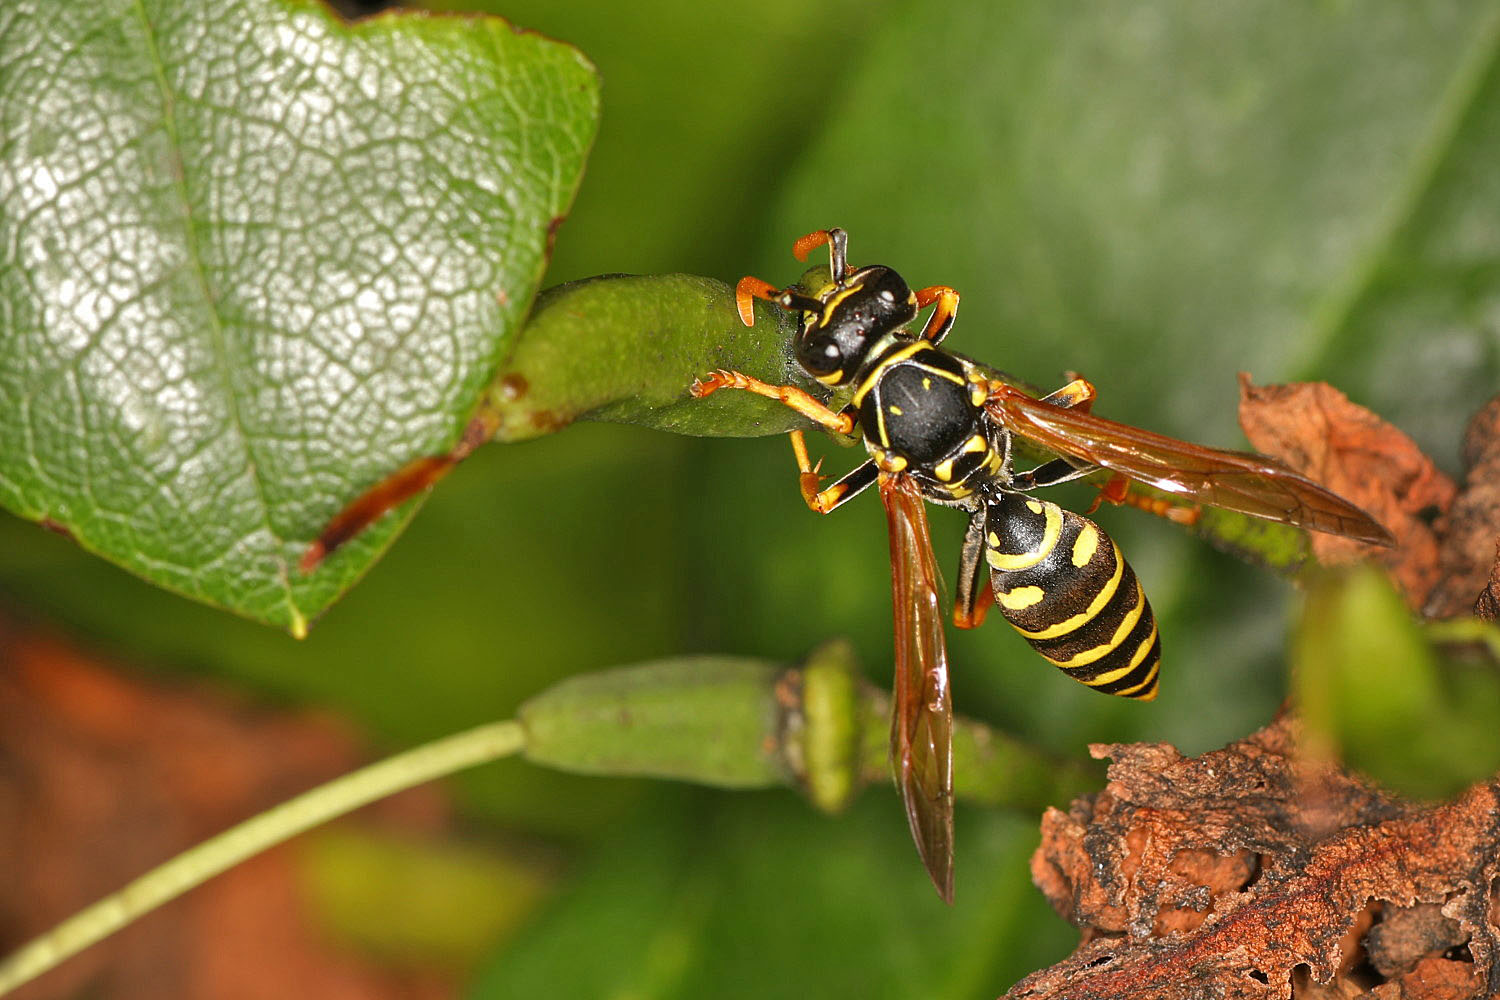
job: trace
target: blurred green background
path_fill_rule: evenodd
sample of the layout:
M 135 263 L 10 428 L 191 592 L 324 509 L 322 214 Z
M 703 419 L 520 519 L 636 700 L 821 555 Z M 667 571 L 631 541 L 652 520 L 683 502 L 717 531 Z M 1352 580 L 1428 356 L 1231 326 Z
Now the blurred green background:
M 607 272 L 690 272 L 732 281 L 749 272 L 781 284 L 800 274 L 790 241 L 815 227 L 848 228 L 852 261 L 892 264 L 916 285 L 951 284 L 964 298 L 950 346 L 1045 387 L 1078 370 L 1100 387 L 1099 413 L 1212 445 L 1239 447 L 1235 380 L 1326 379 L 1405 429 L 1452 473 L 1464 420 L 1493 392 L 1500 363 L 1500 3 L 1354 0 L 1308 4 L 952 2 L 710 5 L 674 0 L 568 5 L 497 0 L 482 7 L 582 48 L 604 77 L 603 128 L 546 284 Z M 884 520 L 873 498 L 819 519 L 801 505 L 784 440 L 688 440 L 623 426 L 583 424 L 529 444 L 482 449 L 443 484 L 386 558 L 301 642 L 164 594 L 21 520 L 0 520 L 0 583 L 8 602 L 157 669 L 223 678 L 271 700 L 335 706 L 391 750 L 499 717 L 561 676 L 691 650 L 796 659 L 827 636 L 849 635 L 873 678 L 889 677 L 891 632 Z M 916 858 L 895 795 L 874 789 L 845 817 L 819 817 L 788 792 L 737 794 L 560 775 L 508 761 L 456 781 L 467 815 L 513 844 L 550 843 L 566 858 L 515 933 L 487 942 L 472 996 L 990 996 L 1069 950 L 1075 937 L 1028 884 L 1037 816 L 959 807 L 957 906 L 941 906 Z M 1160 620 L 1166 654 L 1160 699 L 1147 706 L 1099 696 L 1049 670 L 1001 623 L 949 638 L 958 708 L 1064 755 L 1082 755 L 1087 743 L 1160 739 L 1197 753 L 1263 725 L 1283 698 L 1290 587 L 1132 511 L 1099 515 L 1134 563 Z M 952 572 L 962 517 L 934 513 L 939 563 Z M 839 452 L 827 464 L 840 472 L 860 456 Z

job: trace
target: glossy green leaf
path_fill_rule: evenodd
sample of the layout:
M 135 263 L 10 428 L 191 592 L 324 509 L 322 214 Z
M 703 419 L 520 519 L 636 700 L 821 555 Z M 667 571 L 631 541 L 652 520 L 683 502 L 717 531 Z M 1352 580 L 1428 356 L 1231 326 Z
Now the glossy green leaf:
M 466 421 L 540 281 L 550 234 L 572 197 L 595 126 L 598 87 L 590 64 L 573 49 L 491 19 L 389 17 L 347 26 L 317 2 L 169 0 L 107 5 L 19 0 L 0 9 L 0 80 L 4 81 L 0 173 L 0 502 L 164 587 L 297 632 L 354 580 L 401 526 L 395 518 L 373 531 L 335 568 L 303 578 L 293 568 L 302 547 L 346 500 L 410 457 L 445 449 Z

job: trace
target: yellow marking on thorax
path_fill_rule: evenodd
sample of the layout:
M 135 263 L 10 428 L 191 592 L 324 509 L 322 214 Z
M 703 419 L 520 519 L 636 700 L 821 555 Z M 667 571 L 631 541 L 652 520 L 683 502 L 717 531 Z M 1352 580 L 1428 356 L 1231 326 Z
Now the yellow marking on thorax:
M 1110 640 L 1082 652 L 1067 660 L 1058 660 L 1043 656 L 1057 666 L 1065 670 L 1070 670 L 1090 664 L 1102 658 L 1115 650 L 1138 622 L 1146 606 L 1144 596 L 1137 581 L 1136 590 L 1136 603 L 1120 624 Z M 1096 678 L 1089 683 L 1104 683 Z
M 924 340 L 918 340 L 895 351 L 880 361 L 856 390 L 853 397 L 854 405 L 859 406 L 868 393 L 881 378 L 886 369 L 909 359 L 924 351 L 937 350 L 931 342 Z M 964 380 L 958 376 L 935 369 L 929 369 L 931 374 L 964 385 Z
M 962 449 L 962 453 L 978 453 L 983 452 L 989 448 L 989 442 L 983 435 L 975 434 L 966 442 Z
M 998 539 L 992 532 L 989 537 L 993 540 L 986 552 L 987 562 L 995 569 L 1005 571 L 1015 571 L 1035 566 L 1049 555 L 1057 543 L 1062 528 L 1062 518 L 1060 509 L 1049 503 L 1044 505 L 1034 500 L 1028 500 L 1027 505 L 1037 512 L 1044 512 L 1046 520 L 1043 537 L 1036 548 L 1029 552 L 1015 554 L 998 552 Z
M 933 468 L 933 472 L 936 478 L 940 481 L 946 483 L 951 481 L 953 473 L 954 460 L 950 458 L 938 464 Z
M 1050 639 L 1070 633 L 1091 621 L 1099 614 L 1115 595 L 1126 564 L 1112 541 L 1117 566 L 1114 573 L 1096 595 L 1086 610 L 1046 628 L 1034 632 L 1021 629 L 1017 629 L 1030 640 Z
M 1045 591 L 1039 586 L 1023 586 L 1011 591 L 996 592 L 996 600 L 1000 605 L 1008 610 L 1017 611 L 1033 606 L 1041 602 L 1045 597 Z
M 1098 546 L 1099 536 L 1098 529 L 1092 524 L 1086 523 L 1077 537 L 1073 546 L 1071 560 L 1074 566 L 1081 568 L 1087 565 L 1095 555 Z
M 896 416 L 900 416 L 904 414 L 904 412 L 899 406 L 892 404 L 888 406 L 889 413 Z

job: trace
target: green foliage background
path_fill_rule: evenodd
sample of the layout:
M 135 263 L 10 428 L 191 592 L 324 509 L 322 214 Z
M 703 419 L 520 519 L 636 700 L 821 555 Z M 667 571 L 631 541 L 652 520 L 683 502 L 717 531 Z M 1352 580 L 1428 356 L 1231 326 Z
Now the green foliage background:
M 1288 6 L 1159 0 L 1087 6 L 974 0 L 810 6 L 774 0 L 718 11 L 682 0 L 567 5 L 496 1 L 495 12 L 580 47 L 604 77 L 603 126 L 572 216 L 559 233 L 548 284 L 601 273 L 683 271 L 732 281 L 747 272 L 781 283 L 800 273 L 789 242 L 814 227 L 847 227 L 854 261 L 895 265 L 916 285 L 949 283 L 965 296 L 951 346 L 1044 386 L 1077 369 L 1099 385 L 1101 413 L 1207 443 L 1237 447 L 1235 372 L 1266 381 L 1323 377 L 1407 429 L 1453 472 L 1462 425 L 1500 375 L 1500 69 L 1500 3 L 1367 0 Z M 0 586 L 15 603 L 154 667 L 225 679 L 271 699 L 331 705 L 355 717 L 378 744 L 399 748 L 499 716 L 562 676 L 685 650 L 795 659 L 828 635 L 850 635 L 874 677 L 888 675 L 890 631 L 883 520 L 873 499 L 820 520 L 800 504 L 783 440 L 690 440 L 626 426 L 583 424 L 524 445 L 484 448 L 445 482 L 389 554 L 301 643 L 159 591 L 16 518 L 0 521 Z M 1042 903 L 1025 874 L 1037 817 L 960 808 L 957 906 L 945 909 L 927 886 L 893 795 L 871 791 L 846 817 L 818 817 L 788 793 L 736 794 L 561 776 L 514 762 L 487 767 L 456 782 L 469 814 L 522 846 L 502 864 L 520 867 L 536 841 L 560 845 L 565 862 L 511 929 L 493 934 L 473 996 L 986 996 L 1067 951 L 1073 935 Z M 1128 510 L 1100 516 L 1131 558 L 1160 617 L 1166 651 L 1162 696 L 1150 706 L 1103 698 L 1049 671 L 1001 624 L 949 638 L 958 706 L 1065 755 L 1096 741 L 1168 740 L 1192 752 L 1230 741 L 1264 723 L 1284 696 L 1289 587 Z M 959 518 L 933 516 L 940 562 L 955 561 Z M 461 925 L 483 917 L 442 908 L 420 905 Z

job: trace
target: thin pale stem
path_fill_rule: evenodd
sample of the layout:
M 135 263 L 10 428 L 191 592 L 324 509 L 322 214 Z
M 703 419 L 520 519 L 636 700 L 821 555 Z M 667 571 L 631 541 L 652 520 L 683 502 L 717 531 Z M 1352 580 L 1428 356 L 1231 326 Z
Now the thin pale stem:
M 0 995 L 6 994 L 154 909 L 237 864 L 300 833 L 384 797 L 462 769 L 520 752 L 525 742 L 524 730 L 515 720 L 488 724 L 429 743 L 341 777 L 258 815 L 186 851 L 30 941 L 0 963 Z

